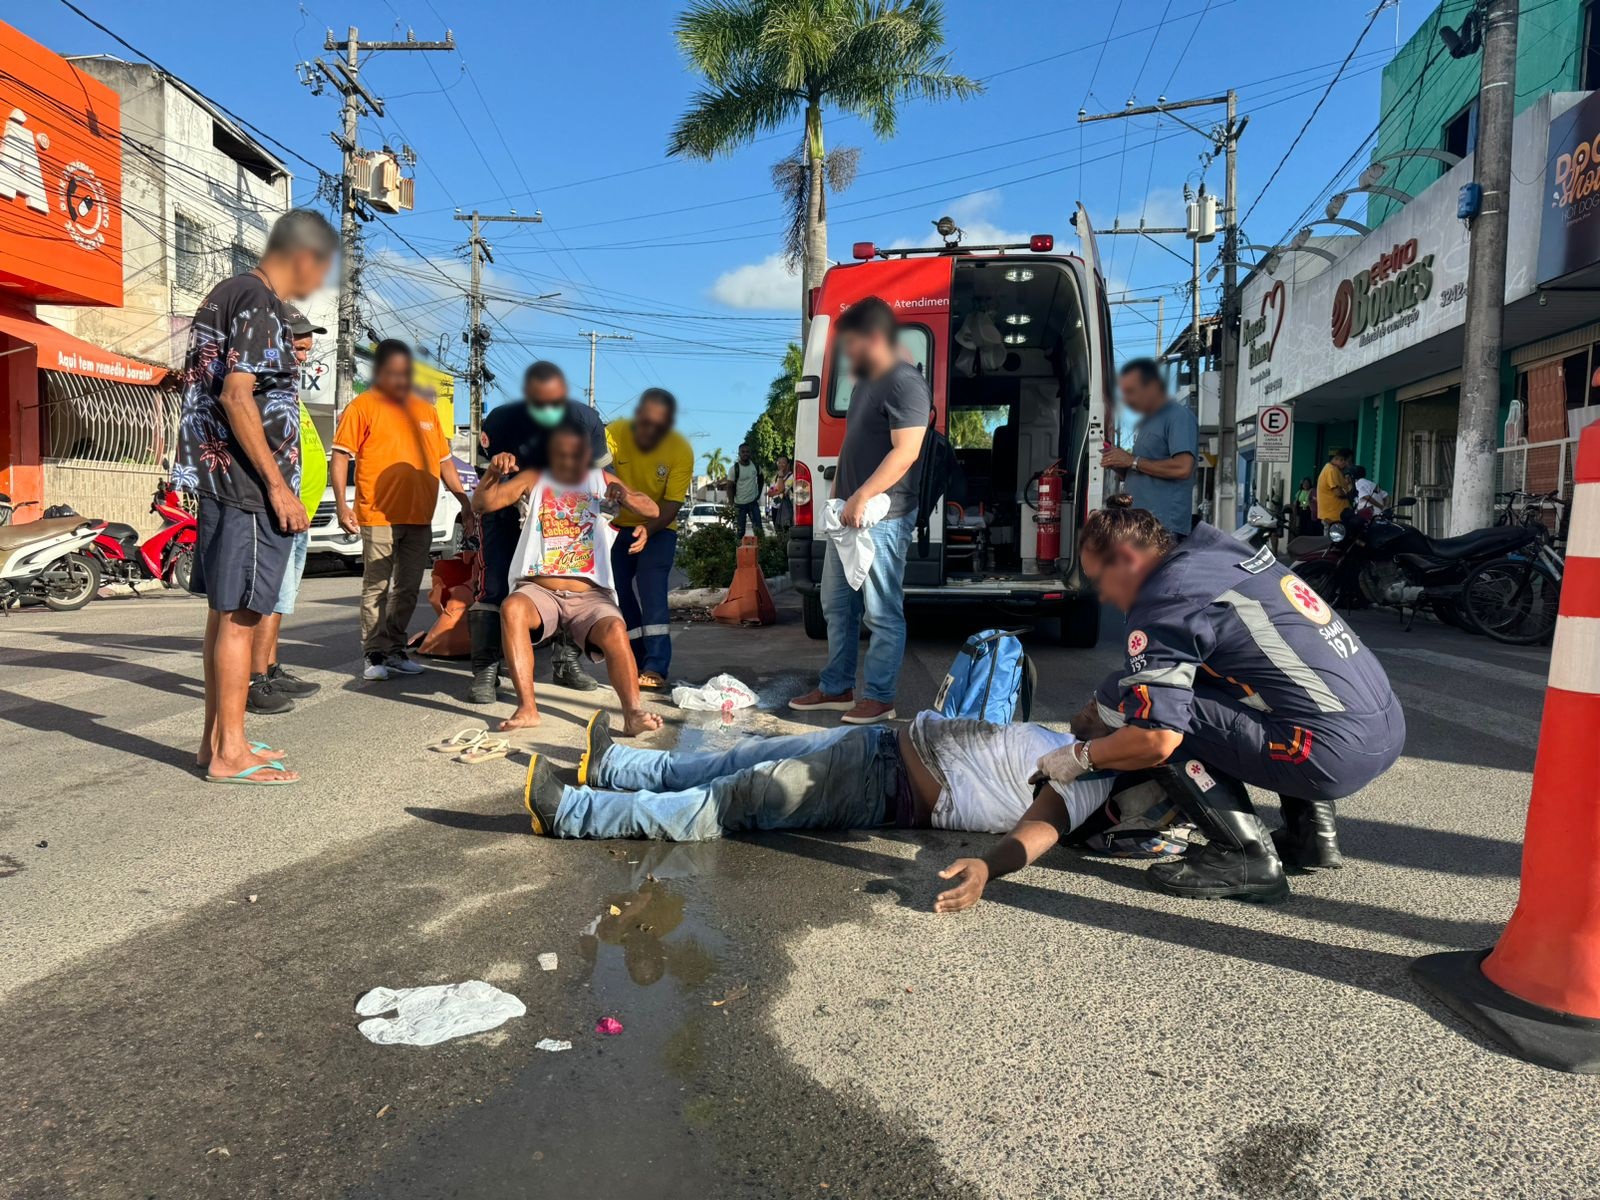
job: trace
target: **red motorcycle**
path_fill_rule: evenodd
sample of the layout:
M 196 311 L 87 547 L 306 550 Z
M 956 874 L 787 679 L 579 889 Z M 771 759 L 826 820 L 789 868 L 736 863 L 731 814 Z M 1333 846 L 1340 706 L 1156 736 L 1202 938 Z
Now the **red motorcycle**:
M 197 535 L 197 519 L 183 507 L 180 495 L 169 481 L 161 481 L 154 494 L 150 510 L 162 518 L 163 526 L 141 544 L 137 530 L 123 523 L 109 523 L 89 549 L 100 560 L 102 577 L 109 582 L 126 583 L 136 591 L 137 581 L 158 580 L 186 590 L 189 584 Z

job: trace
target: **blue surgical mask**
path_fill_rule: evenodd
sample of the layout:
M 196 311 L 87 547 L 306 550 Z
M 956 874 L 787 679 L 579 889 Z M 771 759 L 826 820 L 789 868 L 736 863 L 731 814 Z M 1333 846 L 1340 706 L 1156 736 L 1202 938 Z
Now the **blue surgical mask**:
M 526 407 L 530 415 L 536 423 L 547 429 L 553 429 L 562 423 L 566 415 L 566 404 L 546 405 L 528 403 Z

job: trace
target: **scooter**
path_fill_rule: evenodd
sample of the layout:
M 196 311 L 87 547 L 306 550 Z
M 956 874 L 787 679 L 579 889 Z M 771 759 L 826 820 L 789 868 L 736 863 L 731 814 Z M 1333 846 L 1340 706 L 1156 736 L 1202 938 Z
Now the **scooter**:
M 1392 608 L 1413 617 L 1426 608 L 1446 624 L 1461 626 L 1460 586 L 1470 571 L 1480 563 L 1509 554 L 1534 540 L 1534 532 L 1522 527 L 1489 527 L 1452 538 L 1431 539 L 1395 514 L 1416 504 L 1415 498 L 1406 497 L 1380 512 L 1357 514 L 1347 508 L 1342 521 L 1331 523 L 1323 536 L 1294 538 L 1289 545 L 1293 571 L 1331 604 L 1340 608 L 1371 606 Z
M 182 506 L 180 493 L 165 479 L 156 488 L 150 510 L 162 519 L 162 528 L 141 544 L 137 530 L 125 523 L 108 523 L 93 545 L 93 551 L 100 561 L 102 574 L 109 580 L 126 584 L 137 593 L 137 582 L 155 580 L 187 589 L 192 568 L 194 549 L 197 538 L 197 520 Z
M 40 519 L 27 525 L 0 525 L 0 611 L 8 611 L 34 599 L 57 611 L 74 611 L 92 601 L 100 586 L 99 560 L 88 549 L 106 526 L 104 522 L 73 516 Z
M 1244 524 L 1234 531 L 1233 537 L 1249 546 L 1255 546 L 1264 538 L 1269 536 L 1280 528 L 1280 521 L 1271 511 L 1258 501 L 1251 504 L 1247 512 Z

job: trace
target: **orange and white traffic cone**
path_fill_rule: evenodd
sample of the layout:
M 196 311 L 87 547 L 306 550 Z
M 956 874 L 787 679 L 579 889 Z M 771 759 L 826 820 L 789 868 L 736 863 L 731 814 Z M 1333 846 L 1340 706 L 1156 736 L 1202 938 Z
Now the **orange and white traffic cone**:
M 1578 452 L 1567 555 L 1524 841 L 1519 903 L 1493 950 L 1434 954 L 1416 960 L 1411 969 L 1418 982 L 1466 1020 L 1528 1062 L 1570 1072 L 1600 1073 L 1600 808 L 1595 801 L 1600 772 L 1600 710 L 1600 424 L 1584 430 Z
M 737 551 L 735 574 L 727 595 L 712 611 L 713 619 L 721 623 L 736 625 L 770 625 L 776 621 L 776 609 L 759 564 L 759 552 L 757 539 L 746 536 Z

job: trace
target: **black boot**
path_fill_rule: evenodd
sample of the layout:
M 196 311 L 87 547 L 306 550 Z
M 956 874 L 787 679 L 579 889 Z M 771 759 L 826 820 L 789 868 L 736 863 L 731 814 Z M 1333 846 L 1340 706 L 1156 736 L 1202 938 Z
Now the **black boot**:
M 562 629 L 550 643 L 552 681 L 555 685 L 582 692 L 597 690 L 600 686 L 581 666 L 581 654 L 570 634 Z
M 466 615 L 472 644 L 472 682 L 468 700 L 475 704 L 494 704 L 497 698 L 499 667 L 502 652 L 499 615 L 497 611 L 470 609 Z
M 1285 828 L 1273 832 L 1272 839 L 1281 859 L 1286 865 L 1304 869 L 1338 869 L 1344 865 L 1337 838 L 1335 802 L 1298 799 L 1280 793 L 1279 797 Z
M 1147 871 L 1151 885 L 1159 891 L 1187 898 L 1208 899 L 1234 898 L 1257 902 L 1280 901 L 1289 895 L 1289 887 L 1270 837 L 1253 809 L 1243 783 L 1191 760 L 1156 769 L 1173 799 L 1209 839 L 1205 846 L 1191 848 L 1178 860 L 1154 865 Z

